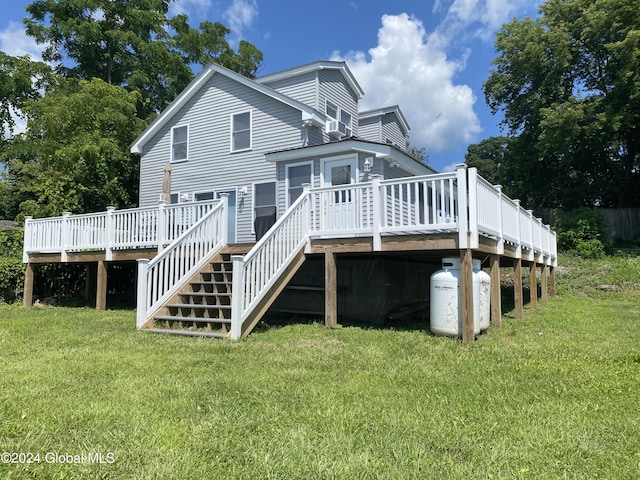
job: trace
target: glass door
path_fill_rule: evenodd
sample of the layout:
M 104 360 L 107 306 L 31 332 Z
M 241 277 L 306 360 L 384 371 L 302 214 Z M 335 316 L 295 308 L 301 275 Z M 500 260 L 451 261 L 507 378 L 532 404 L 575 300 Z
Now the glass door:
M 216 197 L 220 198 L 222 194 L 228 194 L 227 200 L 228 212 L 227 235 L 227 240 L 230 245 L 236 242 L 236 214 L 237 210 L 236 193 L 236 189 L 235 189 L 224 190 L 220 190 L 216 191 Z

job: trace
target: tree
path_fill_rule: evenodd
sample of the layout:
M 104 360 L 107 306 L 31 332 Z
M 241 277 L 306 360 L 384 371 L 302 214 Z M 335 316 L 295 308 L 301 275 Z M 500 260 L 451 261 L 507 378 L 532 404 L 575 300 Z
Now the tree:
M 167 18 L 169 5 L 173 0 L 36 0 L 26 7 L 29 17 L 24 20 L 27 33 L 45 46 L 43 59 L 57 64 L 57 70 L 66 77 L 84 79 L 99 78 L 110 84 L 125 86 L 129 91 L 138 90 L 142 95 L 138 110 L 141 118 L 162 110 L 180 93 L 193 78 L 192 64 L 203 65 L 215 61 L 246 76 L 254 76 L 262 60 L 262 53 L 249 43 L 242 40 L 236 53 L 224 38 L 231 32 L 222 23 L 202 22 L 199 29 L 191 28 L 185 15 Z
M 506 159 L 508 144 L 508 139 L 503 136 L 496 136 L 483 140 L 478 144 L 473 144 L 469 146 L 464 158 L 468 166 L 476 167 L 481 175 L 486 179 L 493 184 L 502 184 L 504 177 L 500 175 L 506 166 Z
M 510 137 L 508 174 L 512 186 L 523 200 L 530 200 L 532 205 L 570 209 L 582 206 L 637 206 L 640 202 L 640 67 L 640 11 L 635 0 L 548 0 L 541 6 L 539 19 L 515 20 L 503 26 L 496 39 L 497 58 L 493 62 L 495 66 L 484 85 L 487 102 L 494 112 L 502 111 Z
M 50 87 L 55 81 L 55 77 L 50 67 L 42 62 L 33 62 L 28 56 L 12 57 L 0 51 L 0 126 L 5 134 L 12 135 L 15 125 L 15 117 L 22 116 L 21 109 L 27 101 L 39 98 L 44 90 Z
M 133 206 L 137 201 L 138 163 L 129 152 L 129 145 L 145 127 L 146 123 L 135 115 L 139 95 L 135 92 L 127 92 L 123 87 L 110 85 L 99 79 L 68 82 L 42 98 L 25 102 L 24 109 L 28 119 L 26 132 L 17 136 L 10 142 L 0 158 L 7 165 L 6 182 L 14 200 L 12 215 L 18 215 L 18 208 L 24 215 L 43 216 L 59 215 L 62 211 L 83 212 L 103 210 L 108 206 L 124 207 Z

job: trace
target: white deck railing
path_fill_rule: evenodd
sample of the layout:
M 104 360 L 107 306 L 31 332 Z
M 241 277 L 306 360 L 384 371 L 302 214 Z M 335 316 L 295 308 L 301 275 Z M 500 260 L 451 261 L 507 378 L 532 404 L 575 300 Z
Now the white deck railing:
M 233 257 L 232 316 L 230 338 L 237 339 L 241 336 L 242 326 L 249 315 L 267 293 L 298 253 L 303 250 L 309 238 L 310 212 L 310 198 L 308 190 L 305 191 L 267 233 L 256 244 L 245 256 L 238 255 Z
M 61 253 L 62 261 L 66 261 L 68 252 L 102 250 L 106 251 L 106 259 L 110 260 L 113 249 L 156 248 L 160 250 L 166 245 L 177 238 L 200 218 L 217 204 L 219 200 L 210 201 L 183 203 L 172 205 L 160 203 L 158 207 L 153 207 L 117 210 L 111 207 L 104 212 L 75 215 L 65 213 L 59 217 L 36 219 L 26 216 L 24 236 L 24 254 L 26 262 L 30 253 Z
M 203 266 L 226 244 L 227 234 L 227 200 L 225 196 L 221 201 L 193 224 L 152 260 L 138 260 L 138 287 L 137 310 L 137 324 L 139 328 Z

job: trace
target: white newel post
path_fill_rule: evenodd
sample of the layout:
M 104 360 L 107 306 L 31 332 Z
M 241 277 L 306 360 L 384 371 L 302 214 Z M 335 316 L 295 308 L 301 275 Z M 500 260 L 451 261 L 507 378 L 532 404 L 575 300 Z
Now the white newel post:
M 528 224 L 529 236 L 531 244 L 530 247 L 530 251 L 528 260 L 534 261 L 535 257 L 535 243 L 534 239 L 533 216 L 533 210 L 525 210 L 528 216 Z
M 138 259 L 138 271 L 137 294 L 137 305 L 136 326 L 139 330 L 147 321 L 146 315 L 147 307 L 147 283 L 148 267 L 149 259 Z
M 478 209 L 485 206 L 478 206 L 478 200 L 477 187 L 478 183 L 477 174 L 477 169 L 474 167 L 468 169 L 468 181 L 469 203 L 469 218 L 468 220 L 469 224 L 470 248 L 479 248 Z
M 225 245 L 228 243 L 228 218 L 229 214 L 228 207 L 228 201 L 229 193 L 225 192 L 220 194 L 220 199 L 223 205 L 222 209 L 224 214 L 220 216 L 220 223 L 221 221 L 220 230 L 220 237 Z
M 498 218 L 500 237 L 498 238 L 497 249 L 497 253 L 501 255 L 504 253 L 504 233 L 503 210 L 503 200 L 502 185 L 495 185 L 494 187 L 498 193 Z
M 244 290 L 243 286 L 244 282 L 244 255 L 233 255 L 231 259 L 233 263 L 232 292 L 231 307 L 231 326 L 230 337 L 232 340 L 236 340 L 240 338 L 242 333 L 242 315 Z
M 516 254 L 516 258 L 518 259 L 522 258 L 522 244 L 521 221 L 521 202 L 518 198 L 512 201 L 516 204 L 517 213 L 516 218 L 516 229 L 517 239 Z
M 373 210 L 372 215 L 372 231 L 373 251 L 381 251 L 381 236 L 382 206 L 380 188 L 380 175 L 374 173 L 371 177 L 372 199 L 372 206 Z
M 160 201 L 158 206 L 157 229 L 157 249 L 159 254 L 163 250 L 166 243 L 168 223 L 166 216 L 166 205 L 167 205 L 165 201 Z
M 311 223 L 313 216 L 311 211 L 312 207 L 312 202 L 310 193 L 311 185 L 308 183 L 303 183 L 302 185 L 303 191 L 302 195 L 306 196 L 307 200 L 307 207 L 304 211 L 303 222 L 304 233 L 306 240 L 305 253 L 310 253 L 311 249 L 311 242 L 310 235 L 313 230 Z
M 115 208 L 114 206 L 107 207 L 106 226 L 106 234 L 105 257 L 105 261 L 111 261 L 113 254 L 113 248 L 115 243 L 115 220 L 114 216 Z
M 467 185 L 467 168 L 466 164 L 456 164 L 457 193 L 458 201 L 458 222 L 459 244 L 459 249 L 465 249 L 468 245 L 467 237 L 469 230 L 468 220 Z
M 32 216 L 26 216 L 25 219 L 24 229 L 23 250 L 23 263 L 28 263 L 29 257 L 28 253 L 31 249 L 32 227 L 31 222 L 33 218 Z
M 63 212 L 62 216 L 61 235 L 61 262 L 68 262 L 68 256 L 67 252 L 71 235 L 69 218 L 72 214 L 69 212 Z

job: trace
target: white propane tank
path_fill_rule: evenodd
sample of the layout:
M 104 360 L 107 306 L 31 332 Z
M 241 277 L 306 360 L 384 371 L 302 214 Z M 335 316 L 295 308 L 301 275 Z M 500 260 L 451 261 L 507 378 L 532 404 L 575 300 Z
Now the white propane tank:
M 442 270 L 437 271 L 431 276 L 430 295 L 430 330 L 436 335 L 459 337 L 462 333 L 462 316 L 460 288 L 461 264 L 460 258 L 454 257 L 447 257 L 442 260 Z M 474 271 L 473 275 L 474 334 L 480 334 L 480 318 L 479 309 L 480 283 L 478 276 Z
M 481 269 L 481 259 L 473 259 L 472 265 L 473 271 L 477 274 L 480 284 L 479 305 L 478 304 L 479 313 L 480 330 L 485 331 L 490 327 L 490 318 L 491 312 L 490 308 L 491 290 L 491 277 Z M 474 300 L 474 306 L 475 304 L 475 298 Z

